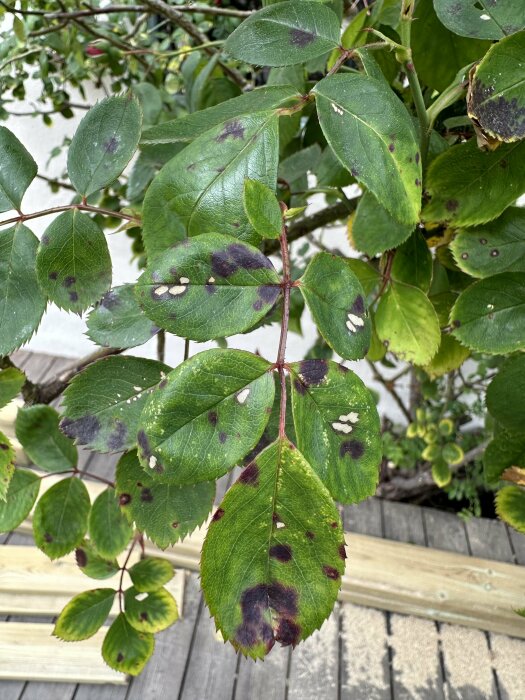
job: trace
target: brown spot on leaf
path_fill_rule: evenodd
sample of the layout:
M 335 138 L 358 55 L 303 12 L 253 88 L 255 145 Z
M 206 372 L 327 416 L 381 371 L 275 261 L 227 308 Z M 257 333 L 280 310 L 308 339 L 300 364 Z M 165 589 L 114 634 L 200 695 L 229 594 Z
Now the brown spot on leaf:
M 499 255 L 499 250 L 495 249 L 492 249 L 490 253 L 491 257 L 498 257 Z
M 316 38 L 316 34 L 309 31 L 304 30 L 297 28 L 293 28 L 290 32 L 290 41 L 291 45 L 299 48 L 303 48 L 311 44 Z
M 141 611 L 140 614 L 140 620 L 147 621 L 148 619 L 148 613 L 145 611 Z
M 225 512 L 222 508 L 218 508 L 215 512 L 212 518 L 212 522 L 215 522 L 219 520 L 223 517 Z
M 177 521 L 173 521 L 171 525 L 171 526 L 173 529 L 177 529 L 179 527 L 180 523 Z
M 315 534 L 311 531 L 306 531 L 305 536 L 306 534 L 307 539 L 311 540 L 315 539 Z
M 333 567 L 326 565 L 323 566 L 323 571 L 326 576 L 331 579 L 336 580 L 340 578 L 340 573 Z
M 45 542 L 49 543 L 53 542 L 54 539 L 51 534 L 46 532 L 45 534 L 44 532 L 43 538 Z
M 239 477 L 238 482 L 239 483 L 256 487 L 259 485 L 259 469 L 256 463 L 254 461 L 244 469 Z
M 132 499 L 130 494 L 126 493 L 122 493 L 119 497 L 119 504 L 120 506 L 124 506 L 130 503 Z
M 481 245 L 486 245 L 487 243 L 487 239 L 485 238 L 480 238 L 479 241 Z
M 122 652 L 119 652 L 117 656 L 117 662 L 119 663 L 123 661 L 125 657 L 124 656 Z
M 75 551 L 75 557 L 77 565 L 81 568 L 84 568 L 87 564 L 87 556 L 85 551 L 81 548 L 77 548 Z
M 143 502 L 152 502 L 153 500 L 153 495 L 150 489 L 148 488 L 142 488 L 140 496 L 140 500 Z
M 357 459 L 361 457 L 364 453 L 364 447 L 363 443 L 357 440 L 351 440 L 342 442 L 340 448 L 340 457 L 342 458 L 348 453 L 352 459 Z
M 469 111 L 473 114 L 483 130 L 497 134 L 500 140 L 513 140 L 525 137 L 525 107 L 519 103 L 516 96 L 509 100 L 502 94 L 494 96 L 495 85 L 487 85 L 475 78 L 470 85 L 469 98 Z M 502 160 L 499 166 L 506 167 L 507 163 Z
M 50 274 L 49 272 L 49 279 L 55 281 L 53 280 L 57 280 L 58 276 L 58 272 L 54 271 L 53 270 Z
M 4 443 L 0 443 L 0 449 L 5 451 L 9 450 L 9 446 L 8 445 Z
M 289 562 L 292 557 L 292 551 L 290 546 L 285 544 L 277 544 L 270 547 L 269 556 L 274 558 L 281 562 Z
M 459 202 L 454 199 L 450 199 L 445 202 L 445 206 L 448 212 L 455 212 L 459 206 Z
M 300 640 L 300 633 L 301 629 L 298 624 L 288 618 L 282 618 L 279 622 L 279 624 L 275 633 L 275 639 L 280 642 L 284 646 L 296 646 Z
M 208 422 L 214 427 L 217 425 L 218 419 L 217 413 L 215 411 L 211 411 L 207 414 Z
M 347 556 L 344 543 L 343 543 L 339 545 L 338 551 L 339 555 L 342 560 L 346 560 Z
M 388 148 L 390 152 L 394 152 L 395 150 L 395 145 L 394 143 L 390 143 L 388 147 Z

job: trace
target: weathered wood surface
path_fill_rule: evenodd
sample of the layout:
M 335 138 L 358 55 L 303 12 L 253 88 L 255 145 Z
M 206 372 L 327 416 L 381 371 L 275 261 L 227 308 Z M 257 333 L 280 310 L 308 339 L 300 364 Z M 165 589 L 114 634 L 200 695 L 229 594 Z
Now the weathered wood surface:
M 336 634 L 332 620 L 292 653 L 287 649 L 275 649 L 266 662 L 257 664 L 240 657 L 215 637 L 199 588 L 197 575 L 193 572 L 187 582 L 182 621 L 159 635 L 154 655 L 142 676 L 132 680 L 129 686 L 64 683 L 0 682 L 0 700 L 157 700 L 161 697 L 206 700 L 217 697 L 235 700 L 286 700 L 291 697 L 307 700 L 336 697 L 342 700 L 389 700 L 393 698 L 497 698 L 501 700 L 520 700 L 525 697 L 525 642 L 514 638 L 364 607 L 350 603 L 338 604 L 334 615 Z M 344 509 L 345 529 L 353 533 L 391 539 L 483 558 L 493 558 L 503 562 L 525 564 L 525 538 L 491 521 L 470 520 L 467 527 L 455 515 L 370 499 L 364 503 Z M 110 476 L 115 460 L 102 455 L 91 455 L 85 464 L 96 474 Z M 216 654 L 224 670 L 218 674 L 216 664 L 200 678 L 195 678 Z M 32 538 L 20 535 L 9 535 L 7 542 L 28 544 Z M 207 637 L 204 651 L 198 649 L 205 630 Z M 333 694 L 333 676 L 338 682 L 337 694 Z M 222 493 L 229 479 L 223 479 L 220 488 Z M 482 549 L 484 538 L 490 545 Z M 349 549 L 350 563 L 354 553 Z

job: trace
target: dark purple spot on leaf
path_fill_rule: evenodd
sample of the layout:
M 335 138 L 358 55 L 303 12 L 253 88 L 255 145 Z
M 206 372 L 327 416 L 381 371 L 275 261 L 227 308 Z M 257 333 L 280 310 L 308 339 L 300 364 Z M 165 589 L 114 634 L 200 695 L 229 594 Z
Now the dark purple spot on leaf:
M 142 488 L 140 496 L 140 500 L 143 502 L 152 502 L 153 500 L 153 495 L 150 489 L 148 488 Z
M 338 552 L 341 559 L 344 560 L 347 558 L 345 547 L 345 544 L 341 544 L 340 546 L 339 544 Z
M 395 150 L 395 146 L 392 142 L 391 144 L 389 144 L 388 148 L 390 152 L 394 152 Z
M 276 544 L 271 547 L 269 551 L 269 556 L 275 558 L 281 562 L 287 562 L 291 560 L 292 556 L 292 551 L 290 545 L 280 544 Z
M 114 154 L 117 150 L 119 141 L 118 140 L 115 136 L 112 136 L 104 145 L 104 149 L 106 153 Z
M 85 567 L 87 564 L 87 556 L 85 550 L 81 549 L 82 548 L 77 548 L 75 551 L 75 556 L 77 565 L 81 568 Z
M 350 313 L 357 315 L 362 315 L 365 311 L 365 306 L 363 297 L 360 295 L 358 295 L 353 303 L 351 308 Z
M 43 539 L 44 537 L 45 542 L 49 543 L 53 542 L 53 538 L 51 534 L 49 533 L 44 533 Z
M 487 243 L 487 239 L 483 238 L 480 238 L 479 241 L 481 245 L 486 245 Z
M 498 257 L 499 255 L 499 250 L 495 249 L 492 249 L 490 253 L 491 257 Z
M 125 657 L 124 656 L 122 652 L 119 652 L 117 656 L 117 662 L 119 663 L 123 661 Z
M 66 276 L 64 280 L 63 284 L 65 288 L 68 288 L 74 285 L 76 281 L 76 277 L 74 276 Z
M 255 311 L 259 311 L 261 310 L 263 305 L 263 301 L 261 299 L 257 299 L 252 305 L 252 307 Z
M 416 164 L 419 164 L 420 158 L 420 153 L 418 152 L 416 152 L 415 156 L 415 160 Z
M 306 531 L 305 536 L 306 534 L 307 539 L 311 540 L 315 539 L 315 534 L 311 531 Z
M 108 437 L 108 449 L 111 451 L 116 451 L 120 450 L 124 447 L 128 431 L 127 426 L 121 421 L 117 419 L 113 430 Z
M 205 286 L 205 291 L 210 295 L 214 294 L 217 290 L 216 286 L 215 285 L 211 283 L 207 283 Z
M 352 459 L 357 459 L 361 457 L 364 453 L 364 446 L 362 442 L 355 440 L 351 440 L 349 441 L 345 441 L 341 443 L 340 450 L 340 457 L 342 458 L 348 453 Z
M 58 272 L 54 271 L 50 273 L 49 274 L 49 279 L 54 281 L 55 280 L 58 278 Z
M 259 469 L 256 463 L 253 462 L 244 469 L 239 477 L 238 482 L 244 484 L 252 486 L 257 487 L 259 483 Z
M 227 439 L 227 435 L 226 433 L 221 431 L 219 434 L 219 441 L 222 445 L 223 444 L 225 443 Z
M 171 525 L 171 526 L 173 529 L 177 529 L 179 527 L 180 523 L 177 521 L 173 521 Z
M 117 294 L 112 290 L 110 290 L 105 294 L 100 303 L 101 306 L 109 310 L 113 309 L 120 304 L 120 300 Z
M 301 395 L 305 395 L 306 391 L 306 386 L 301 382 L 299 378 L 295 378 L 294 381 L 294 387 L 297 392 Z
M 304 360 L 300 362 L 300 373 L 303 383 L 307 386 L 314 385 L 318 385 L 322 383 L 328 371 L 328 366 L 326 360 L 311 359 L 313 360 Z
M 259 297 L 264 303 L 268 304 L 273 305 L 277 299 L 281 291 L 280 287 L 276 285 L 261 285 L 257 291 Z
M 290 41 L 291 45 L 299 48 L 303 48 L 307 46 L 313 42 L 316 38 L 316 34 L 308 31 L 297 28 L 293 28 L 290 32 Z
M 77 302 L 78 300 L 78 296 L 77 292 L 72 291 L 68 293 L 69 298 L 71 302 Z
M 4 443 L 0 443 L 0 449 L 5 451 L 9 450 L 9 446 L 8 445 Z
M 445 206 L 448 211 L 452 212 L 456 211 L 459 205 L 458 201 L 454 199 L 450 199 L 446 201 Z
M 44 234 L 41 239 L 41 244 L 45 246 L 46 246 L 49 244 L 50 240 L 48 235 L 46 234 Z
M 130 503 L 132 499 L 131 500 L 131 495 L 126 493 L 122 493 L 119 497 L 119 504 L 120 506 L 124 506 Z
M 244 139 L 244 128 L 242 124 L 239 120 L 233 120 L 226 123 L 223 130 L 219 136 L 217 136 L 216 141 L 220 143 L 224 142 L 227 138 L 231 137 L 233 139 Z
M 147 460 L 152 454 L 148 439 L 144 431 L 140 430 L 138 433 L 137 438 L 138 445 L 141 450 L 141 456 Z
M 60 423 L 60 428 L 63 433 L 72 439 L 76 440 L 78 444 L 84 445 L 88 444 L 96 438 L 100 430 L 100 423 L 97 417 L 93 415 L 87 415 L 77 419 L 63 418 Z
M 275 634 L 275 639 L 280 642 L 284 646 L 296 646 L 300 640 L 300 633 L 301 629 L 299 625 L 292 620 L 283 617 L 280 621 Z
M 218 419 L 217 413 L 215 411 L 211 411 L 207 414 L 208 422 L 214 427 L 217 425 Z
M 212 518 L 212 521 L 215 522 L 219 520 L 224 516 L 224 512 L 225 512 L 222 508 L 218 508 L 215 512 Z
M 337 521 L 334 521 L 330 523 L 330 527 L 333 529 L 335 529 L 339 526 L 338 525 Z
M 140 619 L 144 621 L 147 621 L 148 619 L 148 613 L 145 611 L 141 611 L 140 614 Z
M 323 571 L 326 576 L 331 579 L 336 580 L 340 578 L 340 573 L 334 568 L 330 566 L 326 565 L 323 566 Z

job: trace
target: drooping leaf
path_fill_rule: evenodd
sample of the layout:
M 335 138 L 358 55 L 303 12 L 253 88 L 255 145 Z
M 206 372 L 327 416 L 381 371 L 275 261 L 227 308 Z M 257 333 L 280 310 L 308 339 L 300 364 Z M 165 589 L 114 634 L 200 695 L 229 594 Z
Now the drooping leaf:
M 16 453 L 11 443 L 5 434 L 0 431 L 0 501 L 6 501 L 11 481 L 15 471 L 15 463 Z
M 260 87 L 228 100 L 212 107 L 189 114 L 183 117 L 164 122 L 145 130 L 141 139 L 141 144 L 146 145 L 167 144 L 179 142 L 191 142 L 208 130 L 219 124 L 256 111 L 274 109 L 296 103 L 301 96 L 296 87 L 284 84 Z
M 142 115 L 138 99 L 130 93 L 126 96 L 113 96 L 103 100 L 90 109 L 80 123 L 69 147 L 67 164 L 70 180 L 79 194 L 86 197 L 108 185 L 120 175 L 132 157 L 139 141 L 142 123 Z
M 12 210 L 20 210 L 22 199 L 27 189 L 37 174 L 37 165 L 33 158 L 16 136 L 3 125 L 0 129 L 0 212 Z
M 263 238 L 279 238 L 282 228 L 282 213 L 277 199 L 274 193 L 264 184 L 256 180 L 246 179 L 244 186 L 244 207 L 250 223 L 256 232 Z
M 145 313 L 159 326 L 179 336 L 199 341 L 228 336 L 245 331 L 252 327 L 269 312 L 281 293 L 280 280 L 270 260 L 257 249 L 230 236 L 209 233 L 193 238 L 154 258 L 137 283 L 136 296 Z
M 485 225 L 460 230 L 450 245 L 455 261 L 462 270 L 473 277 L 485 278 L 506 271 L 525 272 L 525 210 L 517 207 L 509 207 L 499 218 Z
M 134 586 L 125 591 L 124 601 L 126 621 L 139 632 L 157 633 L 167 628 L 179 619 L 176 601 L 171 594 L 164 588 L 149 592 L 140 592 Z
M 107 560 L 100 556 L 91 541 L 87 540 L 83 540 L 75 551 L 75 556 L 77 564 L 80 570 L 87 576 L 94 579 L 106 579 L 111 577 L 118 573 L 120 569 L 119 565 L 116 559 Z
M 331 611 L 341 584 L 345 558 L 344 537 L 338 512 L 327 490 L 300 452 L 285 437 L 270 445 L 244 471 L 227 493 L 209 527 L 203 548 L 201 563 L 201 580 L 206 602 L 223 637 L 241 652 L 255 658 L 261 658 L 270 651 L 276 641 L 293 646 L 319 628 Z
M 13 227 L 0 231 L 0 355 L 7 355 L 31 338 L 39 324 L 46 306 L 46 299 L 38 284 L 35 266 L 35 260 L 38 244 L 36 236 L 25 226 L 19 224 Z
M 454 370 L 459 368 L 470 355 L 469 349 L 460 344 L 454 337 L 447 333 L 442 333 L 438 350 L 429 363 L 422 367 L 431 379 L 435 379 Z
M 156 544 L 163 549 L 183 538 L 204 522 L 211 509 L 215 493 L 215 486 L 213 482 L 204 482 L 181 487 L 155 481 L 142 468 L 134 451 L 124 455 L 117 465 L 116 482 L 120 505 L 135 523 L 138 529 L 144 532 Z
M 394 281 L 382 296 L 376 311 L 375 320 L 377 335 L 386 347 L 401 359 L 419 365 L 427 365 L 436 353 L 438 349 L 441 336 L 439 322 L 434 308 L 426 295 L 418 288 Z
M 104 639 L 102 650 L 102 655 L 106 663 L 112 668 L 117 671 L 135 676 L 140 673 L 153 653 L 155 643 L 153 634 L 136 631 L 127 621 L 122 612 L 115 618 Z
M 431 197 L 430 202 L 423 208 L 422 217 L 425 222 L 449 222 L 455 226 L 472 226 L 485 223 L 497 217 L 525 191 L 525 142 L 503 145 L 494 151 L 486 152 L 479 149 L 474 138 L 466 143 L 453 146 L 436 158 L 430 165 L 425 187 Z M 487 191 L 491 196 L 487 198 Z
M 10 480 L 7 496 L 5 501 L 0 499 L 0 533 L 8 532 L 18 527 L 23 520 L 27 517 L 33 506 L 36 500 L 40 486 L 40 480 L 37 475 L 30 471 L 18 468 L 16 468 Z
M 15 367 L 8 367 L 0 372 L 0 409 L 6 405 L 19 394 L 26 380 L 25 374 L 20 370 Z
M 33 515 L 33 531 L 36 545 L 51 559 L 56 559 L 75 549 L 81 542 L 87 530 L 90 505 L 89 494 L 85 485 L 79 478 L 71 477 L 60 481 L 55 484 L 39 499 Z
M 522 432 L 515 434 L 502 430 L 494 437 L 488 445 L 483 456 L 484 474 L 489 485 L 493 485 L 497 483 L 505 470 L 513 466 L 518 466 L 525 467 L 525 436 Z
M 451 312 L 451 322 L 454 328 L 453 333 L 457 339 L 471 349 L 492 354 L 502 354 L 516 351 L 525 347 L 525 281 L 523 273 L 505 272 L 476 282 L 461 293 Z
M 79 313 L 98 301 L 111 285 L 112 268 L 110 255 L 104 233 L 93 219 L 75 209 L 63 212 L 50 224 L 43 235 L 37 253 L 36 264 L 39 284 L 51 301 L 61 308 Z
M 65 641 L 77 641 L 87 639 L 94 635 L 106 620 L 110 612 L 116 592 L 113 588 L 101 588 L 82 592 L 70 600 L 59 615 L 53 631 L 53 635 Z
M 378 254 L 397 247 L 407 239 L 413 230 L 414 226 L 398 223 L 370 192 L 365 192 L 359 201 L 351 227 L 351 236 L 352 242 L 356 249 L 372 257 Z
M 443 446 L 441 453 L 443 459 L 450 465 L 459 465 L 463 459 L 464 455 L 463 451 L 460 446 L 454 443 L 448 443 Z
M 347 263 L 358 279 L 367 297 L 369 297 L 374 293 L 381 281 L 381 275 L 375 267 L 369 263 L 356 258 L 347 258 Z
M 112 289 L 105 294 L 98 305 L 91 312 L 87 320 L 88 336 L 95 343 L 103 347 L 130 348 L 144 344 L 158 332 L 158 327 L 151 322 L 140 308 L 135 298 L 133 290 L 134 286 L 129 283 Z
M 496 495 L 496 509 L 498 516 L 519 532 L 525 534 L 525 490 L 517 486 L 506 486 L 499 491 Z
M 344 258 L 321 252 L 313 257 L 300 281 L 300 289 L 321 333 L 329 345 L 344 359 L 361 359 L 366 353 L 370 344 L 371 328 L 365 302 L 364 291 L 358 279 Z
M 307 0 L 291 0 L 266 7 L 253 14 L 240 25 L 228 38 L 223 48 L 236 59 L 257 65 L 276 66 L 283 66 L 302 63 L 322 55 L 336 48 L 339 42 L 340 30 L 340 22 L 335 12 L 318 2 L 311 2 Z
M 446 460 L 439 458 L 432 463 L 431 471 L 434 482 L 441 488 L 443 488 L 449 484 L 451 480 L 452 476 L 451 470 L 449 465 Z
M 453 80 L 460 69 L 480 59 L 490 46 L 489 42 L 476 39 L 461 37 L 451 31 L 439 20 L 433 7 L 432 0 L 422 0 L 416 4 L 411 34 L 411 45 L 414 63 L 420 80 L 426 85 L 440 92 L 446 89 Z M 459 0 L 460 4 L 466 0 Z
M 133 534 L 133 530 L 126 516 L 119 507 L 119 502 L 114 488 L 108 488 L 95 499 L 90 512 L 88 528 L 91 541 L 98 553 L 106 559 L 112 559 L 124 550 Z
M 267 423 L 274 398 L 274 382 L 269 362 L 248 352 L 228 349 L 214 349 L 199 353 L 174 369 L 149 399 L 141 415 L 138 438 L 140 461 L 155 479 L 181 485 L 214 479 L 225 473 L 239 462 L 257 443 Z
M 91 449 L 100 452 L 119 452 L 133 447 L 136 443 L 136 434 L 139 417 L 151 391 L 161 380 L 163 375 L 169 371 L 169 367 L 157 361 L 128 356 L 115 356 L 102 359 L 92 364 L 75 376 L 64 393 L 63 416 L 60 425 L 61 430 L 78 444 L 87 446 Z
M 432 278 L 432 257 L 425 239 L 419 230 L 416 230 L 405 243 L 402 244 L 396 251 L 392 266 L 391 273 L 392 279 L 420 288 L 424 292 L 428 292 Z
M 468 114 L 483 131 L 493 138 L 507 142 L 525 138 L 525 95 L 523 57 L 525 53 L 525 30 L 507 37 L 493 45 L 477 66 L 471 78 L 468 96 Z
M 129 574 L 136 590 L 139 592 L 147 592 L 156 591 L 173 578 L 174 574 L 173 565 L 167 560 L 156 557 L 146 557 L 129 568 Z
M 496 40 L 518 31 L 525 26 L 525 20 L 522 7 L 513 0 L 497 0 L 497 2 L 490 2 L 474 0 L 434 0 L 434 6 L 437 14 L 442 23 L 452 31 L 462 36 Z
M 339 159 L 355 178 L 364 184 L 398 222 L 413 226 L 418 222 L 421 205 L 421 163 L 414 125 L 406 109 L 394 93 L 382 82 L 361 74 L 329 76 L 316 84 L 314 91 L 320 123 L 325 137 Z
M 71 440 L 59 431 L 59 415 L 55 409 L 46 405 L 34 405 L 26 408 L 20 408 L 18 411 L 15 426 L 16 435 L 25 452 L 32 462 L 42 469 L 49 472 L 60 472 L 70 470 L 76 466 L 78 459 L 77 449 Z
M 334 362 L 322 360 L 304 360 L 291 365 L 292 379 L 292 401 L 298 446 L 305 458 L 316 472 L 335 499 L 343 503 L 356 503 L 375 493 L 379 476 L 378 469 L 382 453 L 379 418 L 373 397 L 359 377 L 345 367 Z
M 275 112 L 265 111 L 242 116 L 220 123 L 196 139 L 163 167 L 148 189 L 143 204 L 143 236 L 145 248 L 150 258 L 188 236 L 195 236 L 216 231 L 220 225 L 220 232 L 256 244 L 261 240 L 249 223 L 243 204 L 244 179 L 249 178 L 259 180 L 275 191 L 276 186 L 278 153 L 278 118 Z
M 487 409 L 496 421 L 508 431 L 519 433 L 523 430 L 525 423 L 525 355 L 521 354 L 508 359 L 502 366 L 487 388 L 486 401 Z

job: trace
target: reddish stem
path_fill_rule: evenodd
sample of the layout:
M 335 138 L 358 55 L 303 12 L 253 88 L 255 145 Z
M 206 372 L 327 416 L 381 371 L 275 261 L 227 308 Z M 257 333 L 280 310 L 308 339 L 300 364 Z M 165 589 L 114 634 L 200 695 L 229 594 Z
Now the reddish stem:
M 288 330 L 290 309 L 290 291 L 292 284 L 291 277 L 286 225 L 283 224 L 280 242 L 283 270 L 283 278 L 282 282 L 283 294 L 283 310 L 281 326 L 281 332 L 276 363 L 276 367 L 279 373 L 281 389 L 279 424 L 279 438 L 285 437 L 285 427 L 287 396 L 285 366 L 285 354 Z
M 28 214 L 19 213 L 19 215 L 6 220 L 0 221 L 0 226 L 16 223 L 56 213 L 59 213 L 73 209 L 114 217 L 129 221 L 135 221 L 138 225 L 141 221 L 137 217 L 114 211 L 93 206 L 85 203 L 77 204 L 64 205 L 51 208 Z
M 123 589 L 123 581 L 124 575 L 127 570 L 127 566 L 128 564 L 134 548 L 137 542 L 141 542 L 141 548 L 142 546 L 142 533 L 137 532 L 134 537 L 133 540 L 122 567 L 121 566 L 121 571 L 118 590 L 117 589 L 119 600 L 119 609 L 121 614 L 123 611 L 122 603 Z

